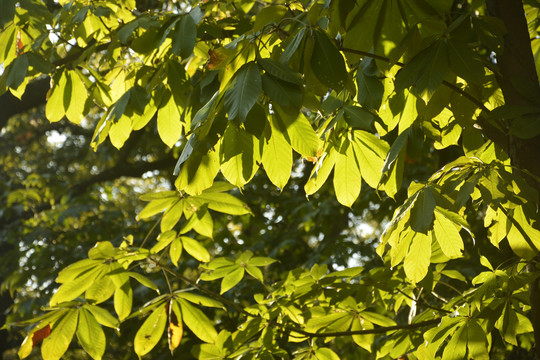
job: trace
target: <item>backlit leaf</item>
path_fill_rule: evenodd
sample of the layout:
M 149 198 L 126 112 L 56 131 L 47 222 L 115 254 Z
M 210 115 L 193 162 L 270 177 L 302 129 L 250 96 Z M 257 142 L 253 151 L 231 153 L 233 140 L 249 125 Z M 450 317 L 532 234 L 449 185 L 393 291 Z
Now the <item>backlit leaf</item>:
M 140 357 L 150 352 L 157 344 L 162 336 L 166 326 L 167 320 L 166 304 L 164 302 L 153 311 L 144 322 L 136 333 L 134 341 L 134 349 L 137 355 Z
M 92 314 L 83 307 L 79 312 L 79 319 L 76 332 L 78 341 L 86 352 L 95 360 L 101 359 L 105 351 L 106 343 L 105 335 L 101 327 Z
M 67 350 L 76 330 L 79 312 L 75 310 L 70 310 L 59 320 L 55 324 L 50 335 L 44 339 L 41 349 L 41 354 L 44 360 L 59 360 Z
M 431 237 L 417 231 L 414 236 L 408 253 L 404 261 L 404 267 L 405 273 L 408 279 L 415 283 L 417 283 L 423 279 L 427 274 L 431 256 Z
M 279 188 L 283 190 L 289 179 L 293 162 L 291 145 L 289 145 L 280 129 L 273 126 L 269 139 L 262 139 L 263 143 L 262 162 L 266 173 L 271 182 Z
M 179 304 L 182 312 L 182 318 L 184 323 L 193 333 L 196 336 L 203 341 L 209 343 L 213 343 L 217 337 L 217 333 L 208 317 L 200 310 L 192 305 L 184 299 L 177 299 Z
M 350 207 L 357 198 L 360 193 L 362 179 L 357 158 L 353 146 L 348 144 L 348 140 L 345 144 L 346 146 L 345 153 L 337 152 L 335 160 L 333 183 L 337 200 L 343 205 Z
M 236 269 L 228 273 L 223 279 L 221 283 L 221 287 L 220 294 L 222 294 L 228 291 L 229 290 L 241 281 L 244 276 L 244 268 L 240 267 L 237 267 Z
M 164 97 L 161 107 L 158 109 L 157 124 L 159 136 L 166 145 L 172 148 L 179 139 L 182 133 L 182 123 L 180 122 L 181 112 L 173 96 L 172 95 Z
M 187 237 L 181 237 L 183 248 L 187 252 L 192 256 L 198 260 L 202 262 L 206 262 L 210 261 L 210 255 L 206 249 L 206 248 L 202 246 L 199 242 L 191 238 Z

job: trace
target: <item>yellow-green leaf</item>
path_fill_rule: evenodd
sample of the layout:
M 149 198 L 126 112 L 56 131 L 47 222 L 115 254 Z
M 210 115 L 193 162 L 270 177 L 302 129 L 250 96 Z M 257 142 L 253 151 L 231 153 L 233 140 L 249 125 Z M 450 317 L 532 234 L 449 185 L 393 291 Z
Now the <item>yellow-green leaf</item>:
M 333 183 L 337 200 L 343 205 L 350 207 L 357 198 L 360 193 L 362 178 L 353 146 L 348 143 L 348 141 L 343 145 L 346 146 L 345 153 L 337 152 L 335 160 L 334 174 Z
M 435 212 L 435 219 L 433 227 L 433 233 L 443 252 L 447 257 L 452 258 L 461 257 L 464 246 L 459 232 L 459 227 L 454 224 L 454 223 L 438 212 Z
M 406 276 L 413 282 L 417 283 L 423 279 L 427 274 L 431 256 L 431 236 L 417 232 L 414 236 L 408 253 L 404 261 L 404 268 Z
M 156 346 L 160 339 L 166 326 L 167 320 L 166 303 L 163 303 L 154 310 L 144 322 L 135 335 L 134 344 L 134 349 L 139 358 L 152 350 Z
M 189 303 L 183 299 L 177 299 L 178 302 L 181 308 L 183 322 L 193 333 L 196 336 L 203 341 L 209 343 L 213 343 L 217 337 L 217 333 L 208 317 L 200 310 L 196 308 Z
M 196 259 L 202 262 L 206 262 L 210 261 L 210 255 L 206 249 L 197 241 L 191 238 L 182 236 L 181 239 L 183 247 L 188 253 Z
M 93 315 L 89 311 L 82 307 L 79 312 L 79 319 L 76 333 L 79 342 L 83 348 L 93 359 L 97 360 L 101 359 L 105 351 L 106 343 L 106 339 L 103 330 Z
M 75 332 L 77 326 L 78 314 L 79 312 L 75 310 L 70 310 L 57 322 L 55 324 L 50 335 L 44 339 L 41 349 L 41 353 L 44 360 L 59 360 L 67 350 Z
M 169 96 L 165 96 L 162 101 L 162 106 L 158 109 L 157 122 L 158 133 L 161 139 L 168 147 L 172 148 L 179 139 L 182 133 L 182 124 L 180 120 L 181 114 L 180 107 L 176 104 L 175 97 L 170 94 Z
M 263 145 L 262 162 L 266 173 L 271 182 L 279 188 L 283 190 L 289 179 L 293 162 L 291 145 L 288 143 L 280 129 L 272 125 L 270 138 L 263 139 Z
M 244 276 L 244 268 L 242 267 L 237 267 L 237 268 L 230 272 L 225 276 L 223 278 L 221 284 L 221 289 L 220 294 L 222 294 L 228 291 L 229 290 L 241 281 Z

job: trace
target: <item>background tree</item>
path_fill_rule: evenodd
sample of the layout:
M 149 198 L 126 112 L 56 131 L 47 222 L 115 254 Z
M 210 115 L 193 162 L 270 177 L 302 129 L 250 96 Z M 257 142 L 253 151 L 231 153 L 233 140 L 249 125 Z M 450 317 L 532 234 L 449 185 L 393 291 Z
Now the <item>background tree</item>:
M 415 1 L 405 4 L 392 0 L 271 3 L 249 2 L 51 2 L 2 2 L 0 45 L 2 107 L 8 109 L 1 119 L 5 185 L 1 195 L 8 205 L 0 215 L 3 246 L 14 255 L 5 263 L 3 287 L 11 292 L 13 314 L 5 327 L 30 325 L 18 356 L 40 355 L 47 360 L 82 354 L 70 344 L 74 338 L 94 360 L 104 357 L 106 339 L 115 339 L 106 352 L 115 358 L 145 355 L 157 346 L 175 351 L 174 357 L 223 358 L 395 358 L 446 359 L 532 356 L 533 346 L 540 341 L 537 256 L 540 245 L 538 210 L 539 95 L 537 69 L 539 3 L 514 1 Z M 13 322 L 36 312 L 41 304 L 46 313 L 28 321 Z M 53 283 L 54 275 L 42 268 L 63 269 Z M 49 305 L 27 301 L 47 296 Z

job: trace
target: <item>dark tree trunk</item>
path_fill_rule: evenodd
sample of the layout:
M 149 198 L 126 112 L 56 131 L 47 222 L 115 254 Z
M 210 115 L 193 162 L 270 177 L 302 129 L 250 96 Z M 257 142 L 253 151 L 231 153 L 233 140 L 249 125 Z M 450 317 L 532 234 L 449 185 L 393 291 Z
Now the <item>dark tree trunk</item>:
M 498 80 L 503 93 L 506 105 L 525 106 L 540 105 L 540 89 L 530 42 L 529 34 L 522 1 L 518 0 L 486 0 L 489 14 L 502 20 L 506 28 L 503 51 L 497 55 L 497 63 L 499 67 L 499 75 Z M 509 153 L 513 165 L 518 168 L 528 170 L 535 176 L 540 177 L 540 136 L 529 139 L 522 139 L 509 135 L 508 140 Z M 534 329 L 536 359 L 540 359 L 540 288 L 539 279 L 530 285 L 531 319 Z M 540 184 L 530 177 L 529 182 L 540 194 Z M 538 271 L 534 263 L 529 266 L 531 271 Z M 511 126 L 513 119 L 507 119 L 507 124 Z M 529 199 L 537 204 L 539 199 Z

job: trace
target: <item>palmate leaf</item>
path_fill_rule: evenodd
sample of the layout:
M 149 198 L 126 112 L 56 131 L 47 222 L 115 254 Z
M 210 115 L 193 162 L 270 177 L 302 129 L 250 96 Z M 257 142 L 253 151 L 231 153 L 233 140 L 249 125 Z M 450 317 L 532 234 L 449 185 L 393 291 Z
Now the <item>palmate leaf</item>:
M 343 205 L 350 207 L 357 198 L 360 193 L 362 178 L 356 153 L 353 146 L 347 141 L 342 145 L 342 151 L 336 153 L 333 183 L 337 200 Z
M 178 299 L 177 301 L 180 306 L 182 314 L 182 319 L 184 323 L 193 333 L 196 336 L 203 341 L 209 343 L 213 343 L 217 337 L 217 333 L 208 317 L 199 309 L 190 304 L 189 302 L 183 299 Z
M 140 327 L 135 336 L 134 343 L 134 349 L 139 358 L 151 351 L 158 343 L 165 329 L 167 318 L 166 303 L 163 303 L 155 309 L 153 311 Z
M 430 188 L 428 186 L 419 192 L 414 202 L 414 206 L 411 210 L 411 216 L 410 225 L 413 230 L 417 232 L 427 233 L 427 232 L 432 226 L 433 219 L 434 215 L 434 211 L 436 206 L 436 202 L 432 192 Z
M 197 27 L 193 17 L 189 15 L 185 15 L 177 24 L 173 32 L 172 47 L 172 53 L 179 55 L 183 58 L 189 57 L 193 52 L 194 47 L 196 42 L 197 31 Z
M 459 228 L 454 223 L 438 212 L 435 212 L 435 218 L 433 226 L 433 233 L 443 252 L 447 257 L 452 258 L 460 257 L 464 248 L 463 241 L 459 233 Z
M 262 139 L 263 143 L 262 162 L 266 173 L 271 182 L 279 188 L 283 189 L 287 183 L 290 177 L 291 170 L 293 163 L 292 148 L 279 128 L 275 126 L 274 122 L 271 122 L 271 133 L 268 138 Z
M 238 118 L 242 122 L 245 120 L 247 115 L 257 100 L 262 90 L 262 84 L 259 67 L 255 62 L 249 62 L 241 67 L 236 73 L 232 84 L 226 92 L 225 95 L 225 107 L 229 115 L 230 120 Z
M 41 349 L 41 353 L 44 360 L 59 360 L 67 350 L 75 333 L 77 326 L 79 312 L 76 310 L 70 310 L 61 318 L 55 324 L 50 335 L 44 339 Z
M 423 279 L 427 274 L 431 256 L 431 236 L 419 232 L 415 232 L 407 255 L 404 261 L 404 267 L 405 273 L 408 279 L 415 283 L 417 283 Z
M 161 139 L 171 149 L 179 139 L 182 132 L 182 124 L 180 120 L 181 113 L 180 109 L 176 103 L 175 98 L 170 92 L 168 95 L 163 97 L 161 106 L 158 110 L 157 122 L 158 132 Z
M 345 85 L 347 78 L 347 71 L 343 57 L 326 33 L 318 29 L 314 31 L 314 41 L 313 52 L 310 63 L 313 72 L 319 81 L 323 84 L 339 92 Z
M 103 330 L 93 315 L 93 314 L 84 308 L 79 311 L 79 319 L 76 332 L 78 341 L 86 352 L 94 359 L 97 360 L 101 359 L 105 351 L 106 343 L 106 339 Z
M 223 137 L 223 141 L 220 148 L 221 154 L 221 170 L 226 179 L 231 183 L 241 188 L 253 177 L 258 167 L 257 162 L 260 158 L 258 143 L 256 138 L 242 129 L 230 123 Z

